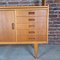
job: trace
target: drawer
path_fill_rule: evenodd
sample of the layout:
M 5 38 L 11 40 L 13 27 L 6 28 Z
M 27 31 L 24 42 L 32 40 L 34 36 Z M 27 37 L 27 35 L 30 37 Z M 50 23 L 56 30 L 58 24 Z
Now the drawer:
M 25 30 L 17 30 L 17 40 L 20 41 L 47 41 L 47 35 L 41 35 L 36 32 L 37 31 Z
M 18 30 L 21 29 L 29 29 L 29 28 L 28 24 L 17 24 L 17 28 Z
M 25 40 L 23 41 L 28 40 L 28 41 L 31 40 L 35 40 L 36 38 L 36 32 L 35 34 L 36 31 L 24 30 L 17 30 L 17 37 L 18 41 Z
M 29 30 L 33 29 L 31 30 L 37 29 L 36 25 L 34 24 L 29 24 L 31 25 L 27 24 L 17 24 L 17 29 L 31 29 Z
M 30 41 L 36 41 L 37 39 L 37 34 L 28 34 L 28 38 L 26 38 Z
M 36 30 L 31 30 L 25 29 L 27 30 L 20 29 L 18 31 L 17 29 L 17 34 L 20 35 L 29 35 L 27 36 L 32 35 L 37 35 L 37 34 Z
M 16 20 L 17 20 L 17 24 L 29 24 L 29 23 L 33 24 L 37 23 L 37 19 L 39 18 L 36 17 L 17 17 Z
M 22 10 L 18 9 L 17 11 L 16 9 L 16 16 L 46 16 L 47 11 L 46 10 L 45 8 L 44 10 L 42 9 L 38 10 L 40 9 L 32 10 L 34 9 L 29 10 L 25 9 L 27 10 Z
M 28 35 L 28 31 L 30 30 L 25 30 L 19 29 L 18 31 L 17 29 L 17 34 L 20 35 Z
M 33 36 L 38 34 L 37 31 L 38 30 L 34 30 L 30 29 L 32 30 L 28 30 L 28 36 Z
M 20 35 L 22 36 L 18 36 L 17 39 L 18 42 L 25 41 L 36 41 L 36 37 L 32 37 L 24 36 Z

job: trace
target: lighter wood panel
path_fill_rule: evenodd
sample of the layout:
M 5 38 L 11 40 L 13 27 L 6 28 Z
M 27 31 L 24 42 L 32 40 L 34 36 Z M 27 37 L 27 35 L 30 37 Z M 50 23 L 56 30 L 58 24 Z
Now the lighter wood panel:
M 15 37 L 16 39 L 15 32 L 15 28 L 13 31 L 12 27 L 12 23 L 15 23 L 14 11 L 10 11 L 6 10 L 8 11 L 4 10 L 6 11 L 0 11 L 0 42 L 15 42 Z

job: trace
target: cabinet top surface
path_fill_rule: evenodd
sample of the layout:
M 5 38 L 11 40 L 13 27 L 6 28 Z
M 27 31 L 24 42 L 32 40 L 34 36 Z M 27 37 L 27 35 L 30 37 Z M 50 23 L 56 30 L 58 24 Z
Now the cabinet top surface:
M 0 9 L 14 9 L 25 8 L 48 8 L 48 6 L 0 6 Z

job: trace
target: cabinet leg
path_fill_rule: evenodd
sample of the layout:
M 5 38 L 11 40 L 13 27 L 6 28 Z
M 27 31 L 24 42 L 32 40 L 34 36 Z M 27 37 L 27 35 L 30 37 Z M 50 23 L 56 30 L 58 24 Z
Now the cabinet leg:
M 34 57 L 37 58 L 38 56 L 38 44 L 34 44 Z

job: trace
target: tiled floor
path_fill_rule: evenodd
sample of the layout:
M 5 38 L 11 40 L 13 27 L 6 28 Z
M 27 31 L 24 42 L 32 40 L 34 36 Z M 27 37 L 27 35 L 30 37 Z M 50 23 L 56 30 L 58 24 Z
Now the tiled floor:
M 34 57 L 34 52 L 33 45 L 0 45 L 0 60 L 35 60 Z M 38 59 L 36 60 L 60 60 L 60 45 L 39 45 L 39 50 Z

